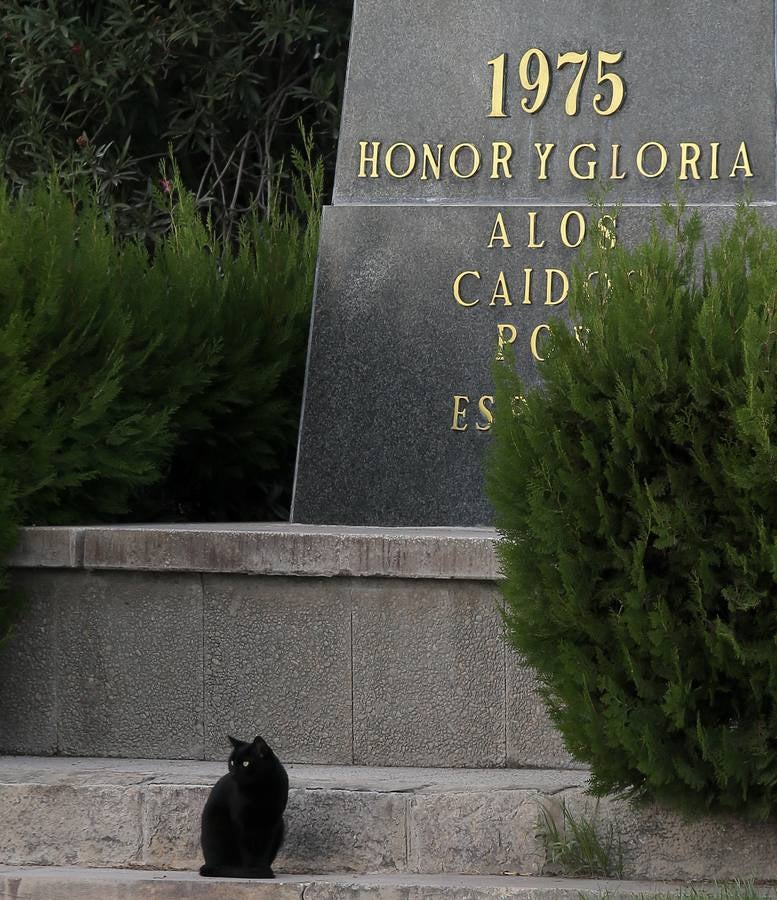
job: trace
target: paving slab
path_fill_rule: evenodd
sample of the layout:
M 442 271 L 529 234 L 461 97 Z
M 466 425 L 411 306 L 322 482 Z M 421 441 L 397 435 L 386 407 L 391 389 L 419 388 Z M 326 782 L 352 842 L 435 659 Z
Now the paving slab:
M 584 786 L 587 773 L 571 771 L 380 768 L 337 766 L 288 766 L 291 790 L 286 816 L 288 837 L 277 864 L 278 871 L 299 873 L 332 871 L 361 873 L 486 871 L 492 873 L 514 869 L 539 874 L 542 862 L 533 834 L 537 811 L 536 799 Z M 226 769 L 223 763 L 145 760 L 0 757 L 0 860 L 12 864 L 136 866 L 178 870 L 195 868 L 200 864 L 199 818 L 209 790 Z M 36 827 L 37 816 L 45 820 L 45 829 Z
M 535 673 L 509 646 L 506 655 L 506 764 L 510 767 L 559 767 L 584 769 L 585 765 L 574 759 L 565 748 L 562 738 L 550 719 L 539 692 Z
M 586 897 L 608 898 L 655 897 L 679 892 L 684 886 L 676 883 L 634 882 L 548 878 L 524 878 L 512 876 L 380 876 L 320 875 L 313 877 L 280 876 L 273 881 L 203 878 L 192 872 L 166 873 L 151 871 L 18 867 L 0 866 L 0 897 L 4 900 L 150 900 L 298 900 L 356 900 L 361 897 L 376 900 L 509 900 L 514 897 L 529 900 L 555 900 Z M 772 888 L 757 891 L 763 897 L 774 896 Z
M 198 575 L 129 572 L 111 573 L 81 571 L 61 580 L 54 596 L 58 610 L 57 688 L 58 698 L 57 736 L 59 752 L 75 755 L 198 757 L 203 756 L 203 641 L 202 588 Z
M 156 543 L 159 529 L 104 529 L 115 536 L 149 535 L 149 557 L 130 556 L 124 569 L 112 558 L 101 568 L 13 568 L 14 583 L 28 599 L 11 638 L 0 650 L 0 753 L 169 758 L 225 758 L 228 734 L 251 738 L 259 731 L 286 761 L 303 764 L 572 768 L 579 765 L 566 753 L 533 688 L 536 675 L 516 660 L 503 635 L 498 583 L 488 577 L 481 551 L 493 551 L 494 535 L 447 529 L 389 534 L 377 529 L 297 529 L 287 542 L 281 530 L 255 526 L 242 532 L 172 529 L 171 540 L 199 539 L 215 534 L 213 571 L 189 571 L 170 549 Z M 242 573 L 238 535 L 268 538 L 264 551 L 277 567 L 267 575 Z M 343 544 L 326 575 L 321 539 Z M 367 571 L 393 572 L 396 577 L 366 576 Z M 222 538 L 230 552 L 217 551 Z
M 56 604 L 50 599 L 56 595 L 58 581 L 57 573 L 51 571 L 19 572 L 14 580 L 14 589 L 19 591 L 25 599 L 23 614 L 14 622 L 11 638 L 0 647 L 0 751 L 33 754 L 48 754 L 57 752 L 57 726 L 59 687 L 56 676 L 58 616 Z
M 546 872 L 546 853 L 537 832 L 541 806 L 560 822 L 562 805 L 593 822 L 603 835 L 611 831 L 623 850 L 623 877 L 635 880 L 777 880 L 777 829 L 774 822 L 750 823 L 728 816 L 690 821 L 657 806 L 636 808 L 621 800 L 605 798 L 598 803 L 586 794 L 587 772 L 572 770 L 491 770 L 289 766 L 291 788 L 287 817 L 287 840 L 275 870 L 299 875 L 329 873 L 408 875 L 458 874 L 539 876 Z M 200 865 L 199 819 L 208 791 L 225 769 L 223 764 L 206 762 L 0 757 L 0 861 L 9 865 L 53 865 L 190 870 Z

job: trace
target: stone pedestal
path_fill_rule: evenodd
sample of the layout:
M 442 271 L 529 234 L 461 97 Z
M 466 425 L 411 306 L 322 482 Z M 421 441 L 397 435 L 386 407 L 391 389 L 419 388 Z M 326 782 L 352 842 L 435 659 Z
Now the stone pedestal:
M 774 4 L 763 0 L 736 6 L 693 0 L 676 6 L 657 0 L 625 5 L 602 0 L 532 0 L 474 5 L 466 0 L 356 0 L 333 204 L 324 215 L 293 511 L 296 522 L 408 526 L 489 524 L 491 514 L 482 488 L 493 411 L 492 365 L 502 343 L 511 343 L 525 384 L 535 384 L 548 320 L 564 313 L 571 268 L 585 234 L 628 243 L 645 236 L 661 201 L 674 198 L 676 186 L 714 229 L 724 222 L 744 192 L 771 213 L 775 198 L 775 87 Z M 610 220 L 589 205 L 589 197 L 606 189 L 607 204 L 621 204 Z

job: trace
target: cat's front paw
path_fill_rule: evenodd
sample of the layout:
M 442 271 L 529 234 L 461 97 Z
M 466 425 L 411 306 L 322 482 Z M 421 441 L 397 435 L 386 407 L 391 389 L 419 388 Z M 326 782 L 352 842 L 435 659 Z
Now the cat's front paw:
M 205 864 L 200 867 L 199 872 L 200 876 L 209 877 L 215 876 L 214 875 L 213 867 Z

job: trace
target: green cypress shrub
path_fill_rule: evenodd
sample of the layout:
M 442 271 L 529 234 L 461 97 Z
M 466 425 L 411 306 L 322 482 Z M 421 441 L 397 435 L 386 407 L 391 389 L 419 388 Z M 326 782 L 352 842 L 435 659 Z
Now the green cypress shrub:
M 287 518 L 290 503 L 317 252 L 324 172 L 321 159 L 314 160 L 311 134 L 302 133 L 302 151 L 293 152 L 294 214 L 276 205 L 265 217 L 254 214 L 243 219 L 236 243 L 221 241 L 210 222 L 201 222 L 192 195 L 179 189 L 171 209 L 172 234 L 158 245 L 154 262 L 175 293 L 196 293 L 207 310 L 208 327 L 218 339 L 218 354 L 206 385 L 177 410 L 170 422 L 176 444 L 163 481 L 137 498 L 130 513 L 134 519 L 255 520 Z
M 16 486 L 15 508 L 27 524 L 107 519 L 125 509 L 137 488 L 159 477 L 159 465 L 172 446 L 168 420 L 176 395 L 176 381 L 172 378 L 168 391 L 151 398 L 134 388 L 150 352 L 172 329 L 175 317 L 164 289 L 152 298 L 149 284 L 133 276 L 144 263 L 145 251 L 137 245 L 120 248 L 96 204 L 86 197 L 76 206 L 53 184 L 39 184 L 16 201 L 0 190 L 0 334 L 6 350 L 0 359 L 0 444 L 8 477 Z M 142 334 L 131 307 L 140 301 L 164 309 L 168 327 L 160 334 L 149 330 Z M 186 348 L 191 357 L 197 358 L 202 348 Z
M 686 809 L 729 810 L 760 818 L 775 812 L 777 796 L 777 235 L 744 206 L 731 226 L 701 255 L 699 219 L 665 208 L 669 234 L 658 229 L 637 249 L 591 245 L 576 272 L 570 294 L 571 325 L 556 321 L 544 346 L 541 387 L 528 393 L 506 367 L 499 367 L 494 451 L 487 481 L 502 539 L 504 610 L 510 640 L 538 672 L 550 711 L 573 755 L 592 766 L 595 793 L 617 792 Z
M 153 348 L 175 329 L 177 316 L 164 290 L 151 297 L 141 277 L 148 267 L 146 251 L 136 244 L 121 248 L 95 202 L 85 197 L 77 206 L 52 182 L 38 184 L 15 200 L 0 186 L 0 563 L 13 544 L 17 523 L 36 524 L 105 520 L 127 509 L 131 497 L 142 486 L 160 477 L 162 461 L 170 452 L 173 439 L 168 424 L 186 374 L 185 366 L 171 371 L 167 390 L 153 397 L 134 388 Z M 143 330 L 131 307 L 140 299 L 165 311 L 164 331 Z M 19 597 L 7 591 L 4 578 L 0 586 L 0 640 L 7 632 Z M 204 347 L 188 346 L 186 359 L 196 372 Z
M 323 163 L 314 161 L 310 135 L 294 158 L 295 214 L 274 207 L 269 216 L 245 219 L 237 243 L 224 239 L 210 221 L 203 223 L 194 197 L 174 177 L 156 200 L 166 204 L 172 227 L 150 254 L 143 241 L 124 241 L 94 195 L 73 202 L 54 179 L 33 186 L 14 199 L 0 187 L 0 563 L 14 543 L 17 524 L 78 524 L 145 519 L 253 519 L 283 517 L 288 509 L 298 424 L 323 185 Z M 17 597 L 0 592 L 0 640 L 7 629 Z
M 0 191 L 0 452 L 9 482 L 17 487 L 12 504 L 26 524 L 114 521 L 118 518 L 243 518 L 282 517 L 288 508 L 302 388 L 323 185 L 323 166 L 313 160 L 310 138 L 295 159 L 295 207 L 303 216 L 275 208 L 266 218 L 255 215 L 244 220 L 237 244 L 223 240 L 212 225 L 200 219 L 193 196 L 179 185 L 166 198 L 173 227 L 150 254 L 141 242 L 121 242 L 113 225 L 90 196 L 74 204 L 53 182 L 36 186 L 15 200 Z

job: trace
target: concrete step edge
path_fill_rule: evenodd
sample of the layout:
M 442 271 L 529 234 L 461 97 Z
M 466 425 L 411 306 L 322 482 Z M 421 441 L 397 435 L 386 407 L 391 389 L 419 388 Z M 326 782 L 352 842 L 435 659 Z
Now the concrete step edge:
M 622 866 L 611 869 L 630 879 L 665 880 L 777 880 L 777 830 L 772 823 L 752 824 L 731 817 L 690 821 L 657 807 L 637 809 L 610 797 L 597 802 L 585 793 L 585 774 L 575 771 L 374 769 L 290 766 L 292 787 L 287 815 L 287 841 L 275 865 L 278 872 L 426 873 L 460 873 L 484 875 L 514 872 L 534 876 L 547 872 L 548 854 L 537 831 L 541 805 L 559 819 L 562 803 L 579 817 L 594 819 L 605 841 L 610 841 L 613 861 L 622 856 Z M 176 761 L 24 759 L 0 759 L 0 860 L 6 864 L 135 867 L 174 870 L 196 869 L 200 864 L 199 817 L 210 787 L 224 770 L 220 764 Z
M 493 790 L 523 790 L 538 791 L 550 794 L 587 783 L 588 771 L 577 769 L 494 769 L 309 765 L 286 765 L 292 788 L 310 790 L 339 790 L 363 792 L 396 793 L 479 792 Z M 182 787 L 212 786 L 227 769 L 224 761 L 145 759 L 90 757 L 0 756 L 0 784 L 70 784 L 76 786 L 173 784 Z
M 17 568 L 71 568 L 288 575 L 316 577 L 349 576 L 498 580 L 501 576 L 495 546 L 499 536 L 494 528 L 402 528 L 347 526 L 317 526 L 279 522 L 273 523 L 192 524 L 71 527 L 67 526 L 29 527 L 21 529 L 19 541 L 7 564 Z
M 554 900 L 558 898 L 600 897 L 608 899 L 675 895 L 688 886 L 677 883 L 549 878 L 446 875 L 428 876 L 397 875 L 359 876 L 350 875 L 280 876 L 274 881 L 202 878 L 193 872 L 168 872 L 122 869 L 92 869 L 69 867 L 13 867 L 0 865 L 0 897 L 16 900 L 117 900 L 175 900 L 179 898 L 211 900 L 353 900 L 362 896 L 376 900 L 498 900 L 525 898 L 535 900 Z M 763 888 L 762 896 L 774 896 L 774 889 Z M 695 891 L 705 887 L 695 884 Z

